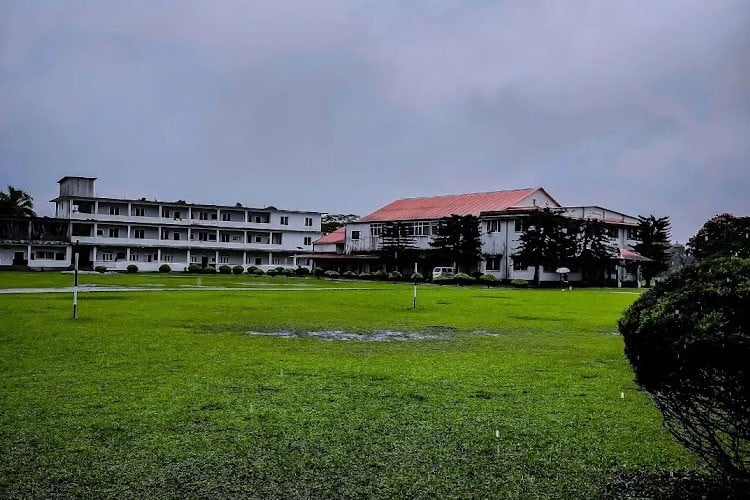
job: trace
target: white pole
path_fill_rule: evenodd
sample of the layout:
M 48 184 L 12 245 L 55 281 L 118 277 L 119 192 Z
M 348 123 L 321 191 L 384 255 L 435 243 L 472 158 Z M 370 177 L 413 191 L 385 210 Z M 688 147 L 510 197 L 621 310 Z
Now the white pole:
M 417 303 L 417 279 L 416 274 L 418 271 L 418 266 L 416 262 L 414 264 L 414 275 L 415 273 L 414 279 L 413 300 L 413 307 L 415 310 Z
M 77 306 L 78 284 L 78 274 L 79 254 L 77 251 L 74 255 L 74 276 L 73 299 L 73 319 L 77 319 Z

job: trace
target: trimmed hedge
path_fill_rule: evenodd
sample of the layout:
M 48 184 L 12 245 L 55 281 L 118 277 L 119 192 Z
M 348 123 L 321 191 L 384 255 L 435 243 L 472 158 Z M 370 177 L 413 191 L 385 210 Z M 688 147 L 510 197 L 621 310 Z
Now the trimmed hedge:
M 337 271 L 333 270 L 329 270 L 324 272 L 324 276 L 328 278 L 338 278 L 341 276 L 340 275 Z
M 663 414 L 665 426 L 680 443 L 705 460 L 708 465 L 724 477 L 738 482 L 750 488 L 750 339 L 750 259 L 723 258 L 705 261 L 676 272 L 637 299 L 619 320 L 619 329 L 625 341 L 625 353 L 633 368 L 638 385 L 649 393 Z
M 219 268 L 219 273 L 224 274 L 231 274 L 232 270 L 232 269 L 230 266 L 226 265 L 221 265 Z
M 128 273 L 137 273 L 139 269 L 137 266 L 138 265 L 131 264 L 126 267 Z
M 233 274 L 238 275 L 243 274 L 244 272 L 244 267 L 241 265 L 235 265 L 232 269 Z
M 105 266 L 97 266 L 93 269 L 97 272 L 100 273 L 104 273 L 108 270 L 107 269 Z
M 160 264 L 159 271 L 161 273 L 167 273 L 171 272 L 171 267 L 167 264 L 162 264 L 161 266 Z

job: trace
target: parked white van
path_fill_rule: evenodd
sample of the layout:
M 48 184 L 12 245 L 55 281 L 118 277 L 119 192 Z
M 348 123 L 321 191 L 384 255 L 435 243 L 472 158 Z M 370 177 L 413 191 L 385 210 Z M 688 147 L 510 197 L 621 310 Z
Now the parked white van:
M 432 272 L 432 278 L 433 280 L 438 277 L 442 277 L 453 278 L 455 274 L 455 269 L 452 267 L 435 267 Z

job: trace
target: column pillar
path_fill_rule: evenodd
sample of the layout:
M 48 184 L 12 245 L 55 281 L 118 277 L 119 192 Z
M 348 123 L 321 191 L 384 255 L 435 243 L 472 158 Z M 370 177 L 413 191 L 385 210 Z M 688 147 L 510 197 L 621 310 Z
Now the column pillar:
M 130 202 L 129 201 L 127 205 L 128 207 L 128 214 L 126 215 L 131 216 L 132 214 L 132 203 Z
M 215 266 L 218 270 L 220 256 L 219 255 L 219 250 L 216 250 L 215 253 Z
M 189 266 L 191 263 L 191 252 L 189 247 L 186 252 L 186 266 Z
M 91 250 L 92 262 L 93 263 L 95 263 L 97 259 L 97 246 L 93 246 Z
M 162 260 L 161 252 L 161 248 L 157 248 L 157 264 L 161 264 L 161 258 Z
M 268 261 L 269 265 L 272 265 L 273 263 L 273 253 L 271 252 L 269 252 L 268 257 Z
M 243 251 L 242 260 L 243 265 L 247 264 L 247 251 Z

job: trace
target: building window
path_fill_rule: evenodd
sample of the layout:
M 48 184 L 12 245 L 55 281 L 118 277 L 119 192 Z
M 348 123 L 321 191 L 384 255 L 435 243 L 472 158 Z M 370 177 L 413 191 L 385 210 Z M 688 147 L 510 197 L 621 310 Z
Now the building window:
M 162 254 L 162 261 L 165 262 L 169 263 L 173 262 L 173 256 L 171 255 L 166 254 Z
M 170 216 L 169 211 L 169 209 L 165 207 L 166 208 L 162 208 L 162 216 L 163 218 L 167 218 Z
M 191 257 L 191 263 L 199 263 L 201 262 L 200 257 L 201 256 L 193 255 Z
M 180 233 L 178 232 L 174 232 L 173 235 L 173 239 L 177 241 L 178 240 L 180 240 Z
M 370 233 L 373 238 L 380 237 L 381 233 L 382 235 L 383 224 L 380 223 L 370 224 Z
M 229 262 L 229 257 L 227 256 L 220 256 L 219 261 L 219 263 L 224 264 L 228 264 Z
M 124 260 L 126 256 L 126 253 L 124 252 L 118 252 L 116 255 L 116 260 Z
M 103 230 L 101 229 L 97 229 L 96 234 L 98 236 L 103 236 Z
M 272 236 L 272 243 L 275 244 L 281 244 L 282 242 L 282 233 L 273 233 Z
M 109 237 L 112 238 L 119 238 L 119 228 L 110 228 L 109 231 Z
M 486 222 L 486 232 L 489 233 L 498 232 L 499 230 L 499 220 L 490 220 Z
M 207 220 L 209 219 L 208 214 L 207 212 L 199 212 L 199 220 Z
M 113 254 L 110 252 L 104 252 L 102 253 L 101 254 L 101 260 L 104 261 L 113 261 Z
M 311 245 L 312 243 L 312 238 L 310 237 L 304 237 L 304 245 L 307 246 Z
M 513 270 L 516 271 L 525 271 L 529 268 L 528 267 L 524 265 L 523 266 L 521 262 L 514 260 L 513 263 Z
M 354 240 L 359 240 L 360 238 L 360 231 L 358 230 L 353 230 L 351 233 L 351 239 Z
M 208 241 L 208 233 L 206 232 L 200 232 L 199 231 L 198 236 L 199 241 Z
M 59 260 L 60 261 L 65 260 L 65 253 L 63 252 L 59 252 L 55 253 L 55 260 Z
M 429 231 L 429 223 L 419 222 L 414 222 L 413 227 L 412 234 L 416 236 L 421 236 L 428 235 Z
M 635 228 L 627 228 L 627 239 L 632 240 L 637 240 L 637 229 Z
M 281 259 L 276 257 L 275 256 L 272 260 L 272 264 L 275 265 L 281 265 L 282 263 Z
M 222 212 L 222 221 L 231 221 L 231 214 L 226 212 Z
M 619 233 L 619 231 L 618 227 L 614 226 L 608 226 L 606 231 L 608 236 L 612 238 L 617 238 Z
M 312 227 L 313 225 L 313 218 L 311 217 L 306 217 L 305 220 L 305 226 L 308 227 Z
M 119 206 L 110 206 L 110 215 L 119 215 L 120 213 L 120 211 Z
M 142 229 L 135 229 L 134 232 L 134 238 L 137 239 L 144 239 L 145 237 L 145 231 Z
M 501 256 L 497 255 L 492 256 L 488 256 L 486 262 L 486 270 L 491 271 L 500 271 L 500 266 Z
M 515 219 L 514 224 L 515 233 L 516 232 L 523 232 L 526 228 L 525 220 L 523 219 Z
M 243 237 L 240 235 L 232 235 L 232 240 L 234 241 L 241 242 Z
M 221 242 L 223 242 L 228 243 L 230 240 L 230 235 L 228 234 L 221 234 Z
M 255 242 L 258 243 L 263 243 L 263 240 L 261 235 L 255 235 Z
M 212 212 L 210 215 L 210 219 L 213 220 L 217 220 L 218 215 L 217 214 L 216 212 Z
M 177 211 L 175 211 L 174 214 L 174 220 L 181 220 L 181 212 Z
M 281 216 L 280 219 L 280 224 L 283 225 L 288 225 L 289 223 L 289 217 L 287 216 Z
M 255 258 L 255 265 L 262 265 L 262 258 Z
M 139 254 L 133 253 L 131 253 L 130 257 L 130 261 L 139 261 Z
M 167 240 L 169 239 L 169 235 L 168 231 L 162 231 L 161 238 L 163 240 Z
M 133 207 L 133 215 L 142 217 L 145 216 L 145 211 L 144 207 Z

